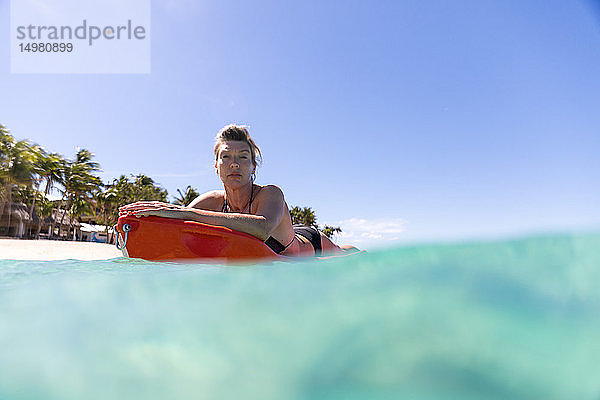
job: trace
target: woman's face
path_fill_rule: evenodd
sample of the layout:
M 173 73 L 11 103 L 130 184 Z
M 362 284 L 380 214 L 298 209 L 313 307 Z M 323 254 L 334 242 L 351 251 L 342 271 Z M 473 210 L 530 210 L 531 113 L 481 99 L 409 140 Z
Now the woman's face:
M 233 188 L 244 186 L 251 181 L 251 176 L 255 169 L 252 160 L 251 152 L 248 143 L 241 141 L 225 141 L 219 146 L 215 165 L 216 171 L 225 186 Z

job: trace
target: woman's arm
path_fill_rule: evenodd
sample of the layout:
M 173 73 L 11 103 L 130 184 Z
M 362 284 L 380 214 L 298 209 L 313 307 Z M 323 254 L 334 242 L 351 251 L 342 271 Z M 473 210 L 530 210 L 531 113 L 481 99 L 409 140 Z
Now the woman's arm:
M 215 191 L 207 192 L 196 197 L 187 207 L 190 208 L 194 208 L 204 210 L 208 210 L 217 211 L 221 210 L 223 204 L 224 196 L 224 192 L 216 190 Z
M 212 211 L 186 208 L 187 209 L 147 209 L 134 212 L 133 215 L 137 217 L 153 216 L 194 221 L 212 225 L 223 226 L 235 230 L 247 233 L 264 241 L 268 238 L 266 218 L 263 216 L 233 213 L 224 213 Z
M 140 202 L 121 207 L 121 214 L 130 213 L 137 217 L 154 216 L 195 221 L 212 225 L 224 226 L 231 229 L 247 233 L 264 241 L 279 224 L 283 215 L 284 203 L 283 194 L 280 189 L 274 186 L 265 186 L 257 197 L 257 208 L 256 215 L 233 213 L 226 213 L 187 207 L 176 206 L 167 203 L 153 202 Z M 195 199 L 190 205 L 199 206 Z
M 132 203 L 119 207 L 119 216 L 130 214 L 132 214 L 137 211 L 148 209 L 182 209 L 186 207 L 157 201 L 141 201 Z

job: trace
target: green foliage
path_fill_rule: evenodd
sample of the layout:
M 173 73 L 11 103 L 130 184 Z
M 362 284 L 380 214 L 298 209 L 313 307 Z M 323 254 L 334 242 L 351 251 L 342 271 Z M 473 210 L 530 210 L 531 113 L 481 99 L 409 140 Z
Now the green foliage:
M 101 190 L 102 184 L 101 179 L 94 174 L 100 170 L 99 164 L 91 159 L 95 156 L 88 149 L 78 149 L 74 160 L 67 160 L 61 167 L 62 175 L 61 179 L 63 188 L 62 192 L 63 196 L 58 208 L 61 210 L 66 201 L 66 210 L 70 216 L 69 231 L 73 226 L 73 222 L 82 215 L 94 209 L 94 194 Z M 63 212 L 59 224 L 59 237 L 61 234 L 62 228 L 65 215 Z
M 168 192 L 164 189 L 156 185 L 152 178 L 142 174 L 138 175 L 130 175 L 131 179 L 123 175 L 113 181 L 113 185 L 109 186 L 115 190 L 117 197 L 122 205 L 138 201 L 159 201 L 166 202 Z
M 48 195 L 56 183 L 62 185 L 64 181 L 63 171 L 66 169 L 67 161 L 60 155 L 56 153 L 47 153 L 43 151 L 38 159 L 37 165 L 38 167 L 38 173 L 42 179 L 46 179 L 46 183 L 44 193 Z
M 41 147 L 25 140 L 17 141 L 6 127 L 0 124 L 0 215 L 13 201 L 13 192 L 16 201 L 30 205 L 32 211 L 35 206 L 41 216 L 51 216 L 57 204 L 49 201 L 38 191 L 45 181 L 43 194 L 48 194 L 55 187 L 63 194 L 62 199 L 58 205 L 58 209 L 66 210 L 71 217 L 71 222 L 85 214 L 96 214 L 100 223 L 111 225 L 117 222 L 119 206 L 137 201 L 167 201 L 167 191 L 156 185 L 152 178 L 142 174 L 128 177 L 124 175 L 105 186 L 96 174 L 100 169 L 100 165 L 93 160 L 94 154 L 86 149 L 78 149 L 73 160 L 68 160 L 55 153 L 48 153 Z M 196 192 L 190 187 L 185 194 L 191 197 Z M 58 226 L 62 228 L 62 220 Z
M 85 200 L 90 200 L 95 192 L 99 191 L 102 185 L 101 180 L 94 173 L 99 171 L 99 164 L 92 161 L 93 154 L 85 149 L 80 149 L 77 153 L 74 161 L 68 161 L 63 167 L 63 172 L 62 176 L 64 189 L 63 193 L 68 197 L 71 204 L 75 197 L 82 198 Z
M 4 125 L 0 124 L 0 183 L 5 179 L 2 172 L 7 168 L 8 162 L 8 149 L 11 144 L 14 143 L 14 138 L 10 134 L 10 132 Z
M 40 196 L 37 203 L 39 215 L 43 217 L 47 217 L 51 216 L 54 208 L 54 204 L 51 201 L 46 198 L 42 196 Z
M 37 149 L 26 140 L 17 141 L 8 131 L 4 126 L 0 125 L 0 177 L 5 185 L 26 184 L 33 182 L 34 169 L 34 165 L 37 158 Z
M 55 186 L 64 195 L 58 207 L 68 211 L 72 221 L 84 214 L 95 214 L 98 222 L 108 226 L 114 225 L 118 218 L 118 208 L 123 205 L 139 201 L 167 201 L 167 191 L 156 184 L 153 179 L 143 174 L 126 176 L 122 175 L 110 184 L 103 185 L 96 173 L 100 170 L 100 165 L 93 160 L 94 154 L 86 149 L 78 149 L 74 159 L 68 160 L 55 153 L 48 153 L 41 147 L 26 140 L 16 140 L 5 126 L 0 123 L 0 216 L 6 206 L 10 207 L 13 190 L 17 201 L 37 207 L 39 214 L 43 216 L 51 216 L 55 205 L 44 197 L 40 189 L 45 181 L 44 194 L 48 195 Z M 327 226 L 319 228 L 316 215 L 312 208 L 295 206 L 289 211 L 294 225 L 312 226 L 322 231 L 329 238 L 342 231 L 340 227 Z M 173 201 L 175 205 L 188 205 L 200 194 L 193 187 L 187 186 L 185 191 L 177 190 L 178 194 Z
M 290 210 L 290 214 L 292 221 L 292 225 L 301 225 L 318 227 L 317 222 L 316 216 L 314 212 L 310 207 L 306 207 L 302 208 L 295 206 Z
M 30 204 L 32 203 L 34 198 L 38 193 L 31 187 L 22 185 L 15 187 L 12 192 L 12 197 L 13 203 L 17 203 Z M 39 201 L 40 196 L 37 196 L 36 201 Z
M 179 189 L 177 189 L 178 195 L 179 196 L 174 199 L 174 204 L 179 205 L 186 206 L 188 205 L 195 199 L 199 196 L 199 194 L 196 189 L 188 185 L 185 190 L 185 192 L 183 192 Z
M 312 226 L 320 230 L 325 235 L 330 238 L 336 234 L 342 232 L 342 229 L 339 227 L 334 227 L 326 225 L 324 228 L 319 228 L 317 222 L 317 218 L 315 213 L 311 207 L 305 207 L 301 208 L 295 205 L 290 211 L 290 215 L 292 220 L 292 225 L 299 225 Z
M 122 175 L 111 184 L 105 186 L 107 190 L 96 196 L 97 204 L 97 214 L 105 225 L 113 225 L 117 222 L 118 216 L 118 207 L 138 201 L 157 201 L 166 202 L 168 192 L 164 189 L 156 185 L 153 179 L 143 174 L 128 176 Z
M 339 227 L 334 227 L 326 225 L 325 226 L 325 227 L 321 229 L 321 232 L 330 238 L 337 234 L 342 232 L 342 229 Z
M 39 146 L 33 145 L 26 140 L 16 140 L 10 133 L 6 127 L 0 124 L 0 180 L 2 189 L 0 199 L 0 216 L 2 216 L 5 209 L 9 209 L 7 221 L 7 226 L 10 226 L 11 213 L 10 211 L 13 203 L 12 194 L 15 188 L 19 189 L 20 186 L 32 186 L 35 179 L 35 164 L 39 151 Z

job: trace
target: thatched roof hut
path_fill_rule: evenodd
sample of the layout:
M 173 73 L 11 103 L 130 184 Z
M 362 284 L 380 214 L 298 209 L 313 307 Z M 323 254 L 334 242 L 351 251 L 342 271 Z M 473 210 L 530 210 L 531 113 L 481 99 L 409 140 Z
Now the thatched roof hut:
M 10 208 L 10 226 L 9 223 L 9 207 L 5 207 L 5 210 L 2 216 L 0 216 L 0 235 L 5 235 L 13 237 L 22 237 L 28 235 L 27 228 L 34 231 L 32 235 L 37 231 L 38 224 L 42 223 L 40 228 L 41 232 L 49 232 L 52 225 L 57 229 L 62 220 L 61 235 L 66 237 L 68 229 L 71 225 L 71 218 L 66 210 L 53 210 L 52 216 L 40 217 L 35 206 L 31 218 L 29 215 L 30 211 L 29 207 L 24 204 L 13 203 Z M 72 223 L 77 232 L 79 229 L 79 222 L 74 219 Z
M 10 207 L 6 206 L 5 205 L 3 214 L 0 217 L 0 232 L 5 235 L 22 237 L 26 226 L 36 224 L 40 221 L 39 217 L 34 209 L 31 218 L 29 214 L 31 210 L 24 204 L 13 203 Z

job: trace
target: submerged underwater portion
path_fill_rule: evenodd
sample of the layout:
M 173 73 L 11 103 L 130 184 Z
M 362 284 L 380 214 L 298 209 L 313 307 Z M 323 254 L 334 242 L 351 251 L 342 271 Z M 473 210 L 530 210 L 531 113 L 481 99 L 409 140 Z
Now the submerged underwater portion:
M 120 259 L 105 261 L 0 261 L 0 399 L 155 399 L 176 398 L 221 399 L 533 399 L 600 399 L 600 235 L 584 234 L 541 237 L 499 242 L 405 247 L 340 259 L 235 267 L 157 263 Z

